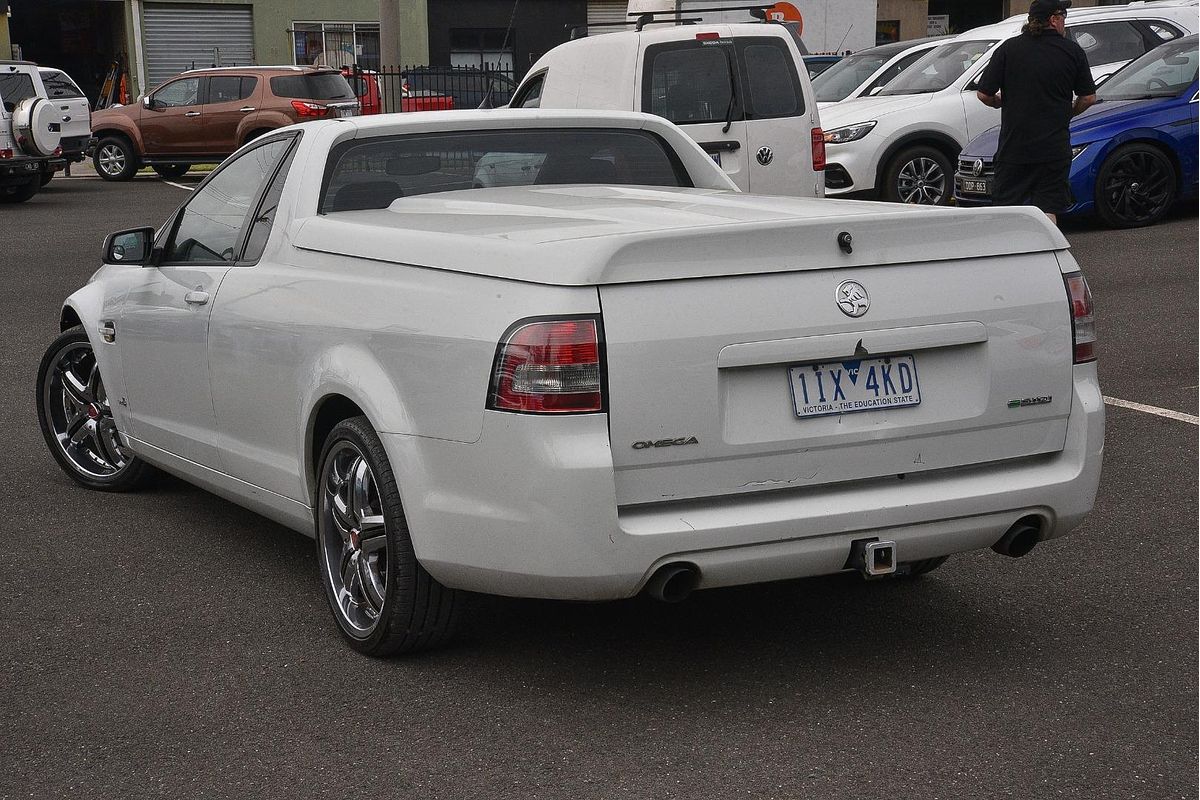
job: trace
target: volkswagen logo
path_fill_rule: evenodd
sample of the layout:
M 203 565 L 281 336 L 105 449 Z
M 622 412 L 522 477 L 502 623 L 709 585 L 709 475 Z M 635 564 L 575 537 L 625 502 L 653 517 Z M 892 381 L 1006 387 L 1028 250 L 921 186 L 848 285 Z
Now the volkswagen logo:
M 983 175 L 984 169 L 984 162 L 980 159 L 976 159 L 972 166 L 972 173 L 975 177 L 979 177 Z
M 845 280 L 838 285 L 835 292 L 835 301 L 842 312 L 851 317 L 861 317 L 869 310 L 870 301 L 867 291 L 860 283 L 850 280 Z
M 756 158 L 759 164 L 763 166 L 769 165 L 773 159 L 773 153 L 770 147 L 764 146 L 757 151 Z

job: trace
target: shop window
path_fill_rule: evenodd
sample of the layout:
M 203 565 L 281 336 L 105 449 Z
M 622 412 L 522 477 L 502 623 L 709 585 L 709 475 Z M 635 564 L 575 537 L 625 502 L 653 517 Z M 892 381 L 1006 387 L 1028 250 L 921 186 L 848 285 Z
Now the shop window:
M 379 27 L 377 23 L 323 22 L 294 22 L 292 28 L 294 49 L 293 56 L 294 63 L 300 65 L 321 65 L 339 68 L 356 64 L 365 69 L 379 70 Z

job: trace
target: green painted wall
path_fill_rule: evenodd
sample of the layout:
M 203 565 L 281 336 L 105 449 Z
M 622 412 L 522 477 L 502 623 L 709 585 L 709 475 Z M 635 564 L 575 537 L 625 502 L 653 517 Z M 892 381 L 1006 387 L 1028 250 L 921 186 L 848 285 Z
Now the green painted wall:
M 156 3 L 251 5 L 253 10 L 256 59 L 259 65 L 293 64 L 293 39 L 290 31 L 293 22 L 379 22 L 379 0 L 202 0 L 149 0 Z M 403 64 L 426 64 L 429 57 L 429 42 L 427 0 L 391 0 L 400 3 L 400 48 Z M 130 1 L 126 0 L 127 37 L 133 35 L 133 18 Z M 137 84 L 136 69 L 131 69 L 132 83 Z M 134 47 L 129 47 L 130 60 L 134 57 Z M 2 36 L 7 36 L 7 25 L 3 24 Z M 140 94 L 144 89 L 140 87 L 132 93 Z
M 0 13 L 0 59 L 12 59 L 11 41 L 9 31 L 8 19 L 6 14 Z

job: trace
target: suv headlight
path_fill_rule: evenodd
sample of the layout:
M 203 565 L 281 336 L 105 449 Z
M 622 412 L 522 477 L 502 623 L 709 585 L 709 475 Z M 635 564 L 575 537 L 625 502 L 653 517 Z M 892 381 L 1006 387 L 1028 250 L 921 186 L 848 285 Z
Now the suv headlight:
M 825 144 L 841 144 L 856 141 L 867 135 L 876 125 L 877 121 L 868 121 L 868 122 L 836 128 L 825 132 L 824 137 Z
M 1072 160 L 1079 156 L 1089 145 L 1085 144 L 1083 145 L 1073 146 L 1071 151 L 1072 155 Z

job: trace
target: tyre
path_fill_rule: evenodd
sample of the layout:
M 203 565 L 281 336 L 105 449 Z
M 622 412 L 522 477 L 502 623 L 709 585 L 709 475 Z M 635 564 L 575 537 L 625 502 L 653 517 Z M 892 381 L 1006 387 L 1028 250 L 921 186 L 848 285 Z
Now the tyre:
M 32 179 L 26 183 L 14 187 L 10 186 L 0 187 L 0 203 L 19 203 L 24 202 L 30 199 L 38 192 L 42 185 L 40 177 Z
M 364 416 L 340 422 L 329 434 L 320 459 L 317 506 L 317 550 L 320 578 L 340 632 L 353 649 L 368 655 L 379 656 L 430 649 L 447 643 L 453 634 L 461 601 L 458 593 L 439 584 L 416 560 L 401 502 L 398 487 L 380 439 Z
M 129 491 L 146 485 L 153 477 L 154 469 L 122 447 L 108 397 L 98 368 L 92 347 L 81 327 L 75 327 L 59 335 L 46 352 L 39 367 L 36 399 L 40 426 L 47 445 L 58 464 L 74 481 L 88 488 L 106 491 Z
M 1177 173 L 1171 159 L 1161 150 L 1153 146 L 1133 143 L 1115 149 L 1105 160 L 1098 172 L 1095 186 L 1094 201 L 1097 214 L 1106 225 L 1116 228 L 1129 228 L 1145 226 L 1157 222 L 1171 207 L 1175 200 L 1177 191 Z
M 950 159 L 939 150 L 933 147 L 921 145 L 905 149 L 889 161 L 884 173 L 881 192 L 884 199 L 893 202 L 930 205 L 948 205 L 952 196 L 952 167 Z
M 103 138 L 97 143 L 93 158 L 93 165 L 98 175 L 105 180 L 114 181 L 123 181 L 128 180 L 134 175 L 138 168 L 138 157 L 130 141 L 120 136 L 108 136 Z
M 162 164 L 153 166 L 154 171 L 163 179 L 173 179 L 181 177 L 186 174 L 190 166 L 187 164 Z

